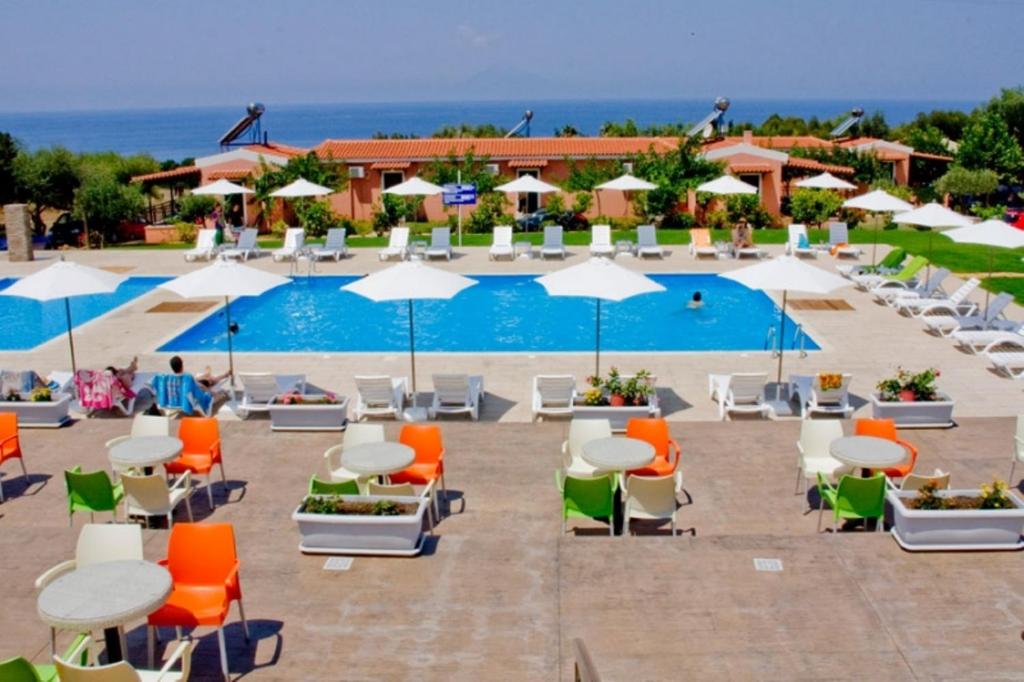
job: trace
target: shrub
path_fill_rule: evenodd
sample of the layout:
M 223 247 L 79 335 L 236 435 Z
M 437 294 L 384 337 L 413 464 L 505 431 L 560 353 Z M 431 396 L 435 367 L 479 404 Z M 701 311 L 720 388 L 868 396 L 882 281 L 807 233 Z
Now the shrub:
M 272 224 L 270 228 L 270 232 L 273 237 L 278 238 L 283 238 L 284 235 L 289 226 L 285 221 L 279 219 Z
M 181 198 L 179 204 L 178 219 L 184 222 L 192 222 L 198 219 L 204 218 L 212 212 L 217 204 L 215 197 L 211 196 L 189 194 Z
M 308 237 L 323 237 L 329 228 L 337 224 L 338 218 L 326 201 L 315 201 L 311 202 L 296 202 L 295 211 L 301 225 L 305 230 Z
M 383 233 L 392 227 L 398 225 L 404 213 L 405 207 L 404 202 L 399 197 L 390 194 L 386 194 L 381 197 L 380 202 L 374 205 L 373 216 L 372 221 L 374 230 L 379 233 Z
M 505 195 L 497 192 L 489 192 L 479 196 L 477 207 L 464 225 L 468 232 L 487 232 L 498 224 L 513 224 L 512 216 L 505 213 L 506 199 Z
M 794 220 L 799 223 L 815 224 L 819 225 L 832 216 L 836 214 L 842 204 L 842 199 L 835 191 L 803 188 L 795 191 L 791 197 L 790 204 L 791 213 Z
M 708 212 L 705 217 L 705 226 L 711 229 L 721 230 L 730 228 L 730 223 L 727 211 L 723 209 Z
M 173 224 L 176 229 L 178 242 L 189 243 L 194 243 L 197 237 L 198 230 L 198 226 L 193 223 L 177 222 Z
M 687 229 L 692 227 L 696 224 L 696 220 L 693 214 L 684 212 L 677 212 L 665 217 L 662 223 L 662 227 L 678 228 Z
M 585 213 L 589 210 L 593 203 L 593 196 L 590 192 L 580 191 L 575 194 L 573 200 L 572 211 L 575 213 Z
M 726 201 L 726 210 L 728 218 L 730 224 L 734 224 L 744 218 L 752 228 L 757 229 L 770 227 L 774 224 L 774 220 L 770 213 L 760 205 L 760 195 L 729 195 Z

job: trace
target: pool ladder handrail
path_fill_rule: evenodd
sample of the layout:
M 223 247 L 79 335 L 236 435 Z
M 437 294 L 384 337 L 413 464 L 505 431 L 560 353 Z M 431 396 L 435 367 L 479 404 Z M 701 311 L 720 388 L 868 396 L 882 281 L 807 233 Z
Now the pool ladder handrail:
M 780 338 L 779 340 L 776 326 L 773 324 L 768 327 L 764 344 L 764 350 L 771 350 L 771 358 L 777 358 L 778 357 L 782 343 Z M 807 337 L 802 324 L 797 324 L 794 332 L 793 339 L 790 350 L 799 350 L 799 357 L 803 358 L 807 357 L 806 344 Z

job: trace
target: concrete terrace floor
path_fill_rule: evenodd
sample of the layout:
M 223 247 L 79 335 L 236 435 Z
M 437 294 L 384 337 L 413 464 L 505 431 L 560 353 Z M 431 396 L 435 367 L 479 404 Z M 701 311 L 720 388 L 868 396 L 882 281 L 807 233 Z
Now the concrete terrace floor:
M 959 352 L 950 341 L 925 334 L 920 323 L 874 303 L 868 294 L 849 287 L 824 297 L 848 301 L 854 311 L 788 310 L 791 317 L 802 324 L 823 349 L 800 359 L 794 351 L 786 354 L 784 374 L 838 371 L 853 373 L 852 393 L 859 417 L 871 412 L 867 400 L 876 382 L 902 366 L 913 369 L 935 366 L 942 371 L 940 387 L 958 400 L 957 417 L 1017 415 L 1022 405 L 1021 383 L 996 375 L 984 358 Z M 482 418 L 508 423 L 530 420 L 530 376 L 545 373 L 572 373 L 581 381 L 593 371 L 593 352 L 537 354 L 416 354 L 420 390 L 429 393 L 431 372 L 459 371 L 485 375 L 488 394 Z M 164 371 L 169 354 L 154 350 L 211 312 L 146 314 L 158 302 L 182 300 L 170 292 L 154 291 L 75 330 L 79 367 L 123 366 L 137 353 L 143 371 Z M 775 378 L 776 363 L 767 352 L 602 353 L 602 369 L 615 365 L 627 373 L 643 367 L 657 375 L 663 412 L 670 421 L 716 420 L 718 407 L 708 399 L 707 373 L 763 371 Z M 409 354 L 236 353 L 237 371 L 305 372 L 312 383 L 350 397 L 354 391 L 353 375 L 369 373 L 409 375 Z M 161 250 L 113 249 L 67 254 L 70 259 L 97 266 L 117 268 L 131 275 L 176 275 L 203 267 L 204 263 L 185 263 L 181 251 Z M 434 261 L 436 266 L 464 273 L 541 273 L 580 262 L 586 257 L 586 248 L 573 247 L 567 260 L 488 261 L 486 248 L 464 248 L 452 262 Z M 617 259 L 620 264 L 648 272 L 719 272 L 753 263 L 749 260 L 694 260 L 678 245 L 662 260 Z M 0 368 L 33 368 L 42 373 L 69 367 L 66 337 L 62 335 L 28 352 L 0 352 Z M 338 263 L 320 263 L 320 274 L 362 274 L 388 266 L 378 261 L 375 249 L 352 249 L 353 256 Z M 40 252 L 35 263 L 9 263 L 0 256 L 0 276 L 20 276 L 45 266 L 58 256 L 53 252 Z M 226 369 L 225 353 L 188 353 L 186 360 L 193 371 L 210 364 L 216 372 Z M 273 262 L 267 254 L 248 264 L 287 275 L 292 265 Z M 825 269 L 838 263 L 825 253 L 812 262 Z M 1024 320 L 1024 310 L 1012 304 L 1007 315 Z M 961 282 L 951 276 L 945 288 L 951 293 Z M 781 253 L 782 246 L 768 246 L 769 253 Z M 790 298 L 816 298 L 795 292 Z M 985 294 L 976 292 L 973 298 L 980 303 Z M 887 247 L 879 246 L 879 259 Z M 782 294 L 771 293 L 778 303 Z
M 241 581 L 255 642 L 246 646 L 234 607 L 226 627 L 232 677 L 257 680 L 572 680 L 571 639 L 583 638 L 605 680 L 756 679 L 1021 679 L 1024 580 L 1019 553 L 912 554 L 902 551 L 886 533 L 815 533 L 816 513 L 804 514 L 809 500 L 794 493 L 796 422 L 673 423 L 673 435 L 681 444 L 686 497 L 679 513 L 683 536 L 608 537 L 599 522 L 579 521 L 579 532 L 560 535 L 560 501 L 552 480 L 566 424 L 443 423 L 450 508 L 426 554 L 415 559 L 357 558 L 348 573 L 325 573 L 322 556 L 302 556 L 290 515 L 336 434 L 272 434 L 265 420 L 222 423 L 228 493 L 215 484 L 217 508 L 208 514 L 203 490 L 193 497 L 198 519 L 234 524 L 242 563 Z M 48 630 L 36 615 L 33 579 L 46 568 L 72 555 L 82 517 L 69 529 L 61 471 L 66 467 L 107 468 L 103 442 L 128 430 L 125 419 L 91 419 L 57 431 L 23 431 L 23 447 L 32 482 L 28 487 L 9 463 L 2 472 L 8 501 L 0 506 L 0 659 L 21 654 L 41 663 L 47 658 Z M 949 469 L 957 486 L 971 486 L 1007 473 L 1014 421 L 966 418 L 955 430 L 902 433 L 920 449 L 920 470 Z M 211 680 L 219 676 L 215 635 L 201 629 L 192 679 Z M 131 660 L 145 662 L 144 628 L 135 622 L 128 627 Z M 145 530 L 147 559 L 164 556 L 167 530 Z M 783 573 L 755 572 L 753 558 L 781 558 Z M 388 438 L 396 438 L 398 425 L 388 425 Z

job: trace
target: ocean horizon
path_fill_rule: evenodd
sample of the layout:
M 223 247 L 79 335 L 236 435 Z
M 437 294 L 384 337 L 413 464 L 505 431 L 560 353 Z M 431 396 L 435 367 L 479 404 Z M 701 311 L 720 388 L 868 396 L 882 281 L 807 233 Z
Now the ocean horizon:
M 549 136 L 568 123 L 585 135 L 596 135 L 603 123 L 631 118 L 640 126 L 698 121 L 711 111 L 711 99 L 668 99 L 507 101 L 305 104 L 268 104 L 261 123 L 270 140 L 309 148 L 328 138 L 366 138 L 378 132 L 411 134 L 426 137 L 444 125 L 489 123 L 506 128 L 514 127 L 528 108 L 534 112 L 531 128 L 532 137 Z M 148 153 L 160 160 L 186 158 L 218 153 L 217 140 L 245 113 L 244 105 L 230 106 L 26 112 L 0 112 L 0 132 L 8 132 L 31 150 L 58 144 L 77 152 L 113 151 L 123 154 Z M 770 115 L 833 118 L 860 106 L 869 114 L 881 111 L 892 126 L 907 122 L 921 112 L 942 109 L 969 111 L 983 102 L 976 100 L 848 99 L 735 99 L 726 116 L 726 121 L 761 123 Z

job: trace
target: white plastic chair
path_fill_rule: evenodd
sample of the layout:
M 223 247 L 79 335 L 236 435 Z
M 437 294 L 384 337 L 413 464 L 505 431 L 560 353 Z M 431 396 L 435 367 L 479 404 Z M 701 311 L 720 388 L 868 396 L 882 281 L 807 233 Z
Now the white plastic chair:
M 163 476 L 156 474 L 139 476 L 122 471 L 121 477 L 124 489 L 127 516 L 162 516 L 166 518 L 169 530 L 173 524 L 173 509 L 184 500 L 190 523 L 194 520 L 189 499 L 192 492 L 190 472 L 186 471 L 176 479 L 170 487 Z
M 1014 437 L 1014 446 L 1011 458 L 1011 467 L 1008 479 L 1010 485 L 1013 486 L 1014 482 L 1013 479 L 1015 467 L 1018 463 L 1024 463 L 1024 414 L 1017 416 L 1016 429 Z
M 656 229 L 654 225 L 639 225 L 637 228 L 637 245 L 636 249 L 638 257 L 653 256 L 660 258 L 664 258 L 664 249 L 657 243 Z
M 590 254 L 593 256 L 614 256 L 615 252 L 615 247 L 612 243 L 611 238 L 611 229 L 610 225 L 604 224 L 592 225 L 591 232 Z
M 433 227 L 431 234 L 431 242 L 424 252 L 426 258 L 442 257 L 447 260 L 451 260 L 453 253 L 451 245 L 451 229 L 448 227 Z
M 364 476 L 343 467 L 341 463 L 341 456 L 345 448 L 351 448 L 359 444 L 384 442 L 385 436 L 383 426 L 379 424 L 368 424 L 350 423 L 345 430 L 342 444 L 330 447 L 324 453 L 324 457 L 331 480 L 335 482 L 355 481 L 361 489 L 365 480 Z
M 556 256 L 562 259 L 566 257 L 567 252 L 564 246 L 563 239 L 563 228 L 559 225 L 550 225 L 544 227 L 544 238 L 540 253 L 542 258 L 550 256 Z
M 837 420 L 824 420 L 820 421 L 801 421 L 800 437 L 797 443 L 798 455 L 798 465 L 795 494 L 800 494 L 800 479 L 816 482 L 818 473 L 822 473 L 831 480 L 835 480 L 843 474 L 851 472 L 853 468 L 832 457 L 830 453 L 830 446 L 833 441 L 844 436 L 841 422 Z
M 719 415 L 722 420 L 728 419 L 732 412 L 749 413 L 758 413 L 761 417 L 771 416 L 773 408 L 764 400 L 764 390 L 767 379 L 767 375 L 763 373 L 737 373 L 729 375 L 721 375 L 715 374 L 709 375 L 709 388 L 711 399 L 719 403 Z
M 151 436 L 172 436 L 171 421 L 168 417 L 155 415 L 137 414 L 133 418 L 130 435 L 116 437 L 107 441 L 105 446 L 108 451 L 114 446 L 131 438 Z M 122 470 L 112 464 L 112 469 L 115 474 L 119 474 Z
M 357 389 L 357 403 L 354 410 L 354 417 L 357 422 L 367 416 L 399 418 L 404 407 L 405 401 L 408 394 L 406 377 L 393 378 L 389 376 L 377 375 L 379 376 L 358 376 L 354 377 Z
M 838 388 L 826 390 L 821 387 L 821 374 L 814 376 L 809 398 L 805 414 L 809 416 L 814 413 L 837 414 L 847 419 L 854 409 L 849 403 L 849 387 L 852 381 L 852 374 L 842 374 L 841 384 Z
M 606 419 L 573 419 L 570 423 L 568 437 L 562 445 L 563 466 L 567 475 L 577 478 L 592 478 L 606 474 L 585 461 L 582 456 L 584 444 L 593 440 L 612 437 L 612 431 L 610 421 Z
M 317 260 L 329 258 L 339 261 L 343 256 L 347 256 L 348 252 L 346 242 L 346 228 L 330 228 L 327 233 L 324 245 L 312 248 L 310 253 L 313 259 Z
M 677 536 L 677 518 L 678 504 L 677 495 L 682 489 L 682 472 L 677 470 L 673 474 L 657 477 L 630 475 L 623 478 L 622 483 L 624 530 L 623 536 L 630 535 L 632 519 L 657 520 L 667 520 L 671 522 L 672 535 Z
M 184 257 L 187 262 L 191 262 L 197 260 L 208 260 L 213 257 L 216 251 L 216 229 L 200 229 L 197 234 L 197 238 L 195 247 L 184 252 Z
M 533 421 L 537 421 L 540 417 L 559 416 L 571 416 L 573 412 L 573 406 L 576 395 L 575 378 L 571 375 L 538 375 L 533 378 L 532 403 L 532 415 Z
M 513 230 L 511 226 L 503 225 L 493 227 L 492 245 L 489 250 L 489 259 L 494 260 L 504 257 L 514 260 L 513 234 Z
M 434 389 L 433 400 L 429 415 L 433 418 L 440 414 L 469 414 L 474 421 L 479 419 L 479 407 L 485 393 L 483 377 L 478 375 L 456 374 L 434 374 L 432 378 Z
M 943 472 L 939 469 L 935 469 L 932 475 L 925 475 L 911 472 L 902 479 L 899 489 L 905 491 L 917 491 L 928 484 L 934 482 L 938 490 L 946 490 L 950 488 L 951 474 L 947 472 Z M 890 479 L 886 479 L 890 487 L 894 487 Z
M 189 679 L 191 667 L 191 655 L 195 644 L 194 640 L 188 639 L 179 642 L 160 670 L 137 670 L 127 660 L 105 665 L 83 666 L 70 662 L 77 660 L 84 654 L 92 658 L 88 650 L 93 643 L 91 635 L 85 637 L 71 653 L 66 661 L 54 655 L 53 659 L 61 682 L 184 682 Z M 180 662 L 181 669 L 177 672 L 170 670 Z
M 258 231 L 256 228 L 245 228 L 239 236 L 237 243 L 233 246 L 222 249 L 221 254 L 222 258 L 228 259 L 239 258 L 245 262 L 250 256 L 257 257 L 262 253 L 257 243 Z
M 400 260 L 404 260 L 408 254 L 409 229 L 406 227 L 393 227 L 390 232 L 388 246 L 378 252 L 379 260 L 384 261 L 396 257 Z

